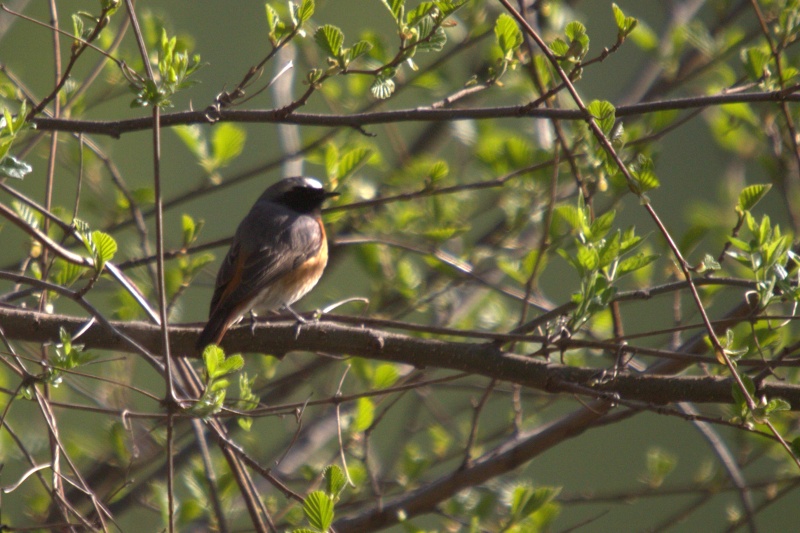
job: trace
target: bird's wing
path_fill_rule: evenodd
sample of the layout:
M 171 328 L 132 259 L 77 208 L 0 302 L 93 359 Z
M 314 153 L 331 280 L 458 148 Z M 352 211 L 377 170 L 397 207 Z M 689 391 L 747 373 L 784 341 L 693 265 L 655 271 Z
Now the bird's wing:
M 211 303 L 211 315 L 217 310 L 225 308 L 227 313 L 244 304 L 276 279 L 289 272 L 318 253 L 323 239 L 323 231 L 318 220 L 311 216 L 289 213 L 284 216 L 275 216 L 274 212 L 267 216 L 261 216 L 257 211 L 249 213 L 237 232 L 237 237 L 219 271 L 216 287 Z M 254 232 L 245 239 L 241 234 L 246 231 Z

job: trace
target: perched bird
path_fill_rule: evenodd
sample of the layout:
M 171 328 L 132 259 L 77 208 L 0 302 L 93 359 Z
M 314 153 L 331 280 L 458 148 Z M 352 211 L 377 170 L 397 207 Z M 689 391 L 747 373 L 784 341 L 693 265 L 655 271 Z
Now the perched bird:
M 281 180 L 267 188 L 238 226 L 230 248 L 219 270 L 209 311 L 209 320 L 198 338 L 197 347 L 201 351 L 210 343 L 219 344 L 229 327 L 236 323 L 248 312 L 257 313 L 285 307 L 291 311 L 290 305 L 305 295 L 317 284 L 327 263 L 328 250 L 325 230 L 321 218 L 321 206 L 326 199 L 339 194 L 326 191 L 318 180 L 307 177 L 292 177 Z

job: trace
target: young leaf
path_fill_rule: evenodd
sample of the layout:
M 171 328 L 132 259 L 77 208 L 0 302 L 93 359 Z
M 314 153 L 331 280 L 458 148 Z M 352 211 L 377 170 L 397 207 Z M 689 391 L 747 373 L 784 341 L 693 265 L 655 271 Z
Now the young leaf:
M 374 97 L 380 99 L 388 99 L 393 93 L 395 89 L 395 82 L 390 78 L 386 78 L 382 76 L 377 76 L 374 81 L 370 89 L 371 92 Z
M 347 482 L 346 478 L 341 468 L 336 465 L 329 465 L 324 471 L 325 487 L 325 492 L 335 501 L 345 486 Z
M 99 272 L 104 267 L 105 263 L 111 260 L 117 251 L 117 243 L 111 236 L 106 233 L 99 231 L 93 231 L 91 240 L 94 244 L 94 248 L 96 252 L 96 260 L 98 264 L 94 265 Z
M 212 376 L 216 375 L 219 364 L 224 361 L 225 355 L 223 350 L 218 346 L 211 344 L 206 347 L 203 352 L 203 359 L 207 375 Z
M 382 0 L 382 3 L 388 8 L 392 15 L 395 20 L 399 23 L 403 15 L 404 7 L 405 0 Z
M 739 196 L 737 208 L 737 212 L 742 213 L 746 211 L 750 211 L 766 194 L 771 188 L 771 184 L 754 184 L 743 189 Z
M 570 38 L 569 50 L 566 56 L 574 58 L 582 58 L 588 52 L 590 39 L 586 33 L 586 28 L 582 23 L 575 21 L 568 23 L 565 29 L 565 35 Z
M 367 397 L 360 397 L 357 402 L 353 428 L 354 432 L 361 432 L 369 428 L 373 421 L 375 408 L 373 401 Z
M 334 58 L 339 58 L 341 53 L 342 47 L 344 40 L 344 36 L 341 30 L 335 26 L 328 24 L 320 27 L 314 34 L 314 38 L 319 47 L 330 56 Z
M 660 257 L 657 255 L 647 255 L 640 253 L 635 256 L 629 257 L 621 261 L 618 266 L 616 272 L 618 278 L 643 268 L 650 264 Z
M 523 43 L 523 39 L 522 34 L 515 20 L 510 15 L 503 13 L 498 18 L 495 24 L 494 31 L 498 45 L 506 58 L 510 59 L 512 52 Z
M 652 488 L 657 488 L 662 485 L 667 476 L 673 471 L 677 464 L 677 456 L 658 448 L 653 448 L 647 451 L 646 461 L 647 473 L 645 481 Z
M 211 142 L 213 156 L 216 162 L 217 167 L 225 166 L 242 153 L 246 139 L 246 131 L 241 127 L 229 122 L 224 122 L 214 127 Z
M 440 180 L 446 177 L 449 173 L 449 167 L 446 161 L 442 160 L 438 160 L 431 166 L 428 172 L 428 176 L 431 181 L 435 182 Z
M 586 236 L 590 241 L 595 242 L 605 237 L 608 232 L 611 228 L 616 215 L 616 210 L 610 210 L 596 218 L 591 224 L 590 229 Z
M 199 230 L 203 225 L 203 221 L 197 222 L 197 224 L 189 214 L 182 214 L 182 224 L 183 246 L 185 248 L 191 245 L 196 240 Z
M 332 524 L 334 513 L 334 502 L 324 491 L 315 491 L 306 496 L 303 502 L 303 510 L 307 519 L 312 527 L 318 531 L 323 532 L 327 532 Z
M 298 25 L 301 25 L 310 19 L 313 14 L 315 10 L 315 5 L 314 0 L 303 0 L 299 7 L 297 9 L 296 16 Z
M 59 285 L 65 286 L 67 287 L 71 285 L 83 274 L 86 269 L 82 266 L 74 263 L 68 262 L 60 258 L 57 258 L 54 263 L 55 269 L 54 281 Z
M 358 58 L 368 53 L 374 47 L 371 43 L 367 41 L 362 40 L 357 42 L 350 48 L 348 56 L 348 62 L 353 61 Z
M 434 8 L 434 4 L 431 2 L 423 2 L 418 6 L 409 12 L 406 17 L 406 25 L 410 27 L 414 27 L 416 25 L 425 17 L 430 13 L 432 8 Z
M 553 53 L 556 57 L 561 58 L 566 57 L 569 51 L 569 46 L 564 40 L 560 38 L 556 38 L 550 43 L 549 47 Z
M 375 372 L 372 378 L 372 386 L 376 389 L 384 389 L 391 386 L 399 379 L 400 375 L 396 365 L 389 363 L 381 363 L 375 370 Z
M 275 32 L 278 27 L 280 23 L 280 17 L 276 10 L 269 4 L 265 4 L 267 24 L 268 29 L 271 37 L 275 36 L 276 38 Z
M 424 22 L 420 26 L 420 35 L 426 39 L 420 41 L 416 47 L 416 51 L 427 52 L 438 52 L 442 50 L 447 41 L 447 36 L 443 28 L 440 26 L 433 29 L 433 21 L 428 17 L 422 21 Z M 426 26 L 423 32 L 423 26 Z
M 580 230 L 582 226 L 582 217 L 579 209 L 572 205 L 563 205 L 556 207 L 555 214 L 569 224 L 574 229 Z
M 208 148 L 202 128 L 196 124 L 191 125 L 177 125 L 171 128 L 197 159 L 203 159 L 208 157 Z
M 612 4 L 612 8 L 618 30 L 618 39 L 622 40 L 630 34 L 636 27 L 638 23 L 637 19 L 633 17 L 626 17 L 623 11 L 615 3 Z
M 641 195 L 660 186 L 660 183 L 653 171 L 652 159 L 640 154 L 636 165 L 637 169 L 632 169 L 631 173 L 636 183 L 637 189 L 634 193 Z
M 608 101 L 595 100 L 590 103 L 587 108 L 606 136 L 610 135 L 612 129 L 615 123 L 615 107 Z
M 761 80 L 770 74 L 769 68 L 769 64 L 772 58 L 771 54 L 768 50 L 761 47 L 752 47 L 741 50 L 741 59 L 744 65 L 745 70 L 751 80 L 757 81 Z
M 590 272 L 598 268 L 600 264 L 600 259 L 597 250 L 582 245 L 577 251 L 576 258 L 577 263 L 584 272 Z
M 369 160 L 373 153 L 371 149 L 364 147 L 357 147 L 342 155 L 338 162 L 338 171 L 336 175 L 337 179 L 343 179 L 351 175 Z

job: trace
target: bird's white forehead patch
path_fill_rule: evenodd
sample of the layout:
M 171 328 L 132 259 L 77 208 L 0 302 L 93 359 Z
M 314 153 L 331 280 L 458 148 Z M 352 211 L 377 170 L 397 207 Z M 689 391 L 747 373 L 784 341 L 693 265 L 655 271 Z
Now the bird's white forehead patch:
M 312 188 L 320 189 L 324 188 L 321 182 L 313 178 L 307 178 L 309 177 L 305 178 L 306 185 Z

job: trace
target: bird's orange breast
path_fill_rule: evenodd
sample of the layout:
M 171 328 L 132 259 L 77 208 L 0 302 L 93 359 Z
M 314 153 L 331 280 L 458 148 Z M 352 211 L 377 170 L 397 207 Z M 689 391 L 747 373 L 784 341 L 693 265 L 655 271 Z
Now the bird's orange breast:
M 328 247 L 323 231 L 323 236 L 319 252 L 317 255 L 309 259 L 290 272 L 283 276 L 275 282 L 276 288 L 281 293 L 285 295 L 285 300 L 282 305 L 290 305 L 301 298 L 315 286 L 321 277 L 328 260 Z

